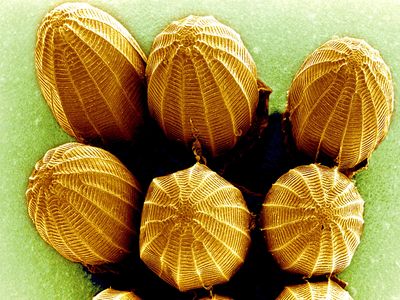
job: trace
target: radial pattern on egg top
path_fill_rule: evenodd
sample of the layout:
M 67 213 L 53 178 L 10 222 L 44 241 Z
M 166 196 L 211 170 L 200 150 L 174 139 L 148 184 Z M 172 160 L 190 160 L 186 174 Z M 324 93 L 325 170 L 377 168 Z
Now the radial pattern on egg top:
M 241 136 L 247 132 L 254 121 L 258 98 L 257 73 L 255 64 L 250 54 L 244 45 L 238 33 L 221 23 L 211 16 L 189 16 L 183 19 L 172 23 L 156 37 L 153 43 L 146 70 L 148 81 L 148 104 L 150 112 L 167 136 L 174 140 L 178 140 L 191 146 L 195 136 L 199 139 L 202 146 L 209 154 L 216 156 L 233 147 Z
M 120 262 L 127 254 L 134 252 L 134 245 L 137 240 L 139 199 L 141 198 L 139 183 L 115 156 L 102 149 L 77 143 L 68 143 L 47 151 L 42 160 L 38 161 L 30 177 L 26 193 L 29 215 L 41 237 L 67 259 L 89 266 Z
M 309 282 L 302 284 L 290 286 L 285 287 L 281 294 L 275 300 L 323 300 L 327 299 L 334 300 L 353 300 L 349 293 L 332 280 L 329 280 L 324 282 L 314 282 L 316 283 Z
M 66 132 L 81 142 L 97 142 L 124 141 L 133 139 L 138 129 L 143 122 L 143 116 L 145 104 L 145 65 L 146 57 L 138 44 L 132 36 L 120 23 L 107 13 L 86 3 L 75 2 L 62 4 L 54 9 L 45 16 L 38 29 L 35 53 L 35 62 L 38 80 L 43 95 L 57 121 Z
M 304 166 L 299 166 L 280 177 L 268 193 L 263 204 L 261 216 L 261 227 L 270 252 L 281 268 L 290 272 L 303 274 L 308 277 L 325 274 L 336 274 L 345 269 L 350 263 L 353 255 L 360 241 L 363 225 L 363 207 L 364 203 L 353 182 L 335 168 L 330 168 L 314 164 Z
M 240 191 L 206 166 L 196 163 L 193 167 L 165 176 L 153 179 L 147 193 L 142 214 L 140 234 L 140 256 L 149 268 L 167 282 L 182 291 L 211 286 L 228 281 L 231 277 L 243 263 L 250 243 L 250 215 Z
M 288 105 L 287 110 L 291 124 L 292 135 L 297 148 L 317 160 L 322 156 L 326 156 L 332 159 L 342 171 L 355 168 L 369 158 L 374 150 L 386 136 L 388 130 L 393 109 L 394 93 L 391 73 L 389 68 L 385 63 L 378 52 L 363 40 L 346 37 L 330 40 L 321 46 L 308 56 L 295 76 L 288 93 Z

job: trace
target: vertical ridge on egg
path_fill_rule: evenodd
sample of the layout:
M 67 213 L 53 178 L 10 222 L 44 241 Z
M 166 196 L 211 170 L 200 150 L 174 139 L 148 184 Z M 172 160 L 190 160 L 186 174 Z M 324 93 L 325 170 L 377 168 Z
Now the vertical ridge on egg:
M 388 130 L 393 109 L 394 96 L 392 80 L 390 70 L 381 57 L 379 53 L 363 40 L 346 37 L 331 40 L 322 45 L 307 57 L 294 78 L 288 93 L 288 110 L 294 142 L 298 149 L 313 157 L 317 160 L 323 154 L 334 160 L 341 170 L 352 169 L 370 157 L 374 150 L 386 136 Z
M 29 181 L 27 192 L 28 213 L 41 237 L 67 259 L 87 265 L 97 265 L 107 263 L 115 263 L 134 250 L 133 245 L 138 235 L 135 220 L 139 207 L 138 199 L 141 194 L 140 186 L 138 182 L 116 157 L 102 149 L 75 143 L 67 143 L 48 151 L 44 157 L 37 163 Z
M 335 300 L 351 300 L 353 299 L 348 292 L 331 279 L 328 279 L 328 281 L 320 282 L 308 282 L 301 284 L 290 286 L 286 286 L 279 296 L 275 300 L 305 300 L 303 299 L 316 300 L 328 299 Z
M 250 243 L 250 215 L 240 191 L 206 166 L 196 163 L 193 167 L 168 175 L 153 179 L 146 196 L 142 214 L 140 234 L 140 257 L 150 269 L 164 280 L 181 291 L 185 291 L 197 288 L 208 287 L 228 281 L 231 277 L 243 263 Z
M 169 138 L 181 141 L 190 145 L 196 135 L 203 147 L 215 156 L 233 147 L 236 143 L 239 137 L 247 132 L 254 119 L 255 110 L 258 102 L 257 74 L 255 63 L 237 33 L 232 29 L 220 23 L 213 17 L 189 16 L 181 20 L 173 22 L 156 37 L 153 43 L 146 71 L 148 82 L 148 102 L 150 112 L 160 125 L 164 132 Z
M 138 44 L 128 31 L 116 20 L 108 14 L 86 3 L 64 3 L 54 9 L 45 16 L 38 30 L 35 57 L 36 68 L 40 86 L 44 97 L 61 127 L 69 134 L 81 141 L 107 142 L 117 140 L 127 141 L 132 139 L 138 126 L 142 125 L 145 102 L 145 67 L 146 57 Z
M 337 168 L 332 169 L 320 165 L 312 164 L 312 165 L 296 167 L 279 178 L 268 193 L 263 204 L 261 216 L 261 227 L 269 250 L 281 268 L 290 272 L 302 274 L 308 277 L 315 275 L 334 274 L 341 272 L 350 264 L 353 255 L 360 241 L 363 225 L 363 201 L 353 182 L 344 175 L 339 172 Z

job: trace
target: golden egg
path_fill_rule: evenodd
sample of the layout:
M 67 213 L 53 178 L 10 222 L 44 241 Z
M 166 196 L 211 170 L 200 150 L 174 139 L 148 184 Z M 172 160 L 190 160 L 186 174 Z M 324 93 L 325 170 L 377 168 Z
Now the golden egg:
M 107 13 L 86 3 L 63 3 L 44 16 L 37 33 L 37 40 L 35 52 L 35 61 L 38 80 L 43 95 L 57 121 L 66 132 L 81 142 L 95 142 L 128 141 L 133 139 L 138 128 L 143 122 L 143 114 L 146 101 L 145 63 L 146 59 L 145 55 L 133 37 L 120 23 Z
M 251 217 L 240 191 L 224 179 L 204 165 L 197 163 L 190 168 L 168 175 L 153 179 L 148 190 L 144 204 L 141 221 L 140 236 L 140 257 L 150 269 L 164 280 L 181 291 L 185 291 L 197 288 L 207 288 L 220 283 L 227 282 L 243 263 L 250 244 L 250 223 Z
M 327 280 L 329 281 L 323 282 L 311 283 L 309 282 L 302 284 L 290 286 L 285 287 L 281 294 L 275 300 L 324 300 L 328 299 L 333 300 L 353 300 L 349 293 L 332 280 Z
M 167 137 L 173 140 L 177 140 L 191 146 L 195 138 L 199 140 L 203 149 L 211 155 L 216 156 L 233 147 L 241 136 L 247 132 L 254 121 L 258 99 L 258 90 L 256 65 L 237 32 L 221 23 L 211 16 L 192 16 L 173 22 L 164 29 L 154 40 L 146 69 L 146 74 L 148 81 L 148 104 L 150 112 L 162 129 Z
M 378 52 L 363 40 L 346 37 L 330 40 L 321 46 L 308 56 L 295 76 L 288 93 L 288 111 L 293 139 L 297 148 L 317 160 L 321 157 L 327 156 L 336 163 L 342 171 L 355 168 L 367 160 L 387 134 L 393 109 L 394 96 L 392 78 L 389 68 L 385 63 Z
M 348 266 L 359 243 L 363 227 L 363 208 L 364 202 L 352 181 L 336 169 L 314 164 L 305 166 L 300 166 L 291 170 L 279 178 L 269 191 L 262 206 L 261 221 L 261 227 L 270 252 L 282 269 L 290 272 L 303 274 L 308 277 L 325 274 L 335 274 L 340 272 Z
M 134 251 L 134 247 L 137 242 L 139 219 L 138 210 L 141 193 L 138 181 L 116 157 L 102 149 L 77 143 L 67 143 L 48 151 L 42 159 L 38 161 L 30 177 L 26 193 L 29 215 L 42 238 L 63 256 L 72 261 L 81 263 L 87 266 L 115 263 Z
M 128 291 L 121 291 L 110 288 L 108 288 L 99 293 L 94 297 L 93 296 L 93 300 L 141 300 L 141 298 L 136 295 L 132 292 Z

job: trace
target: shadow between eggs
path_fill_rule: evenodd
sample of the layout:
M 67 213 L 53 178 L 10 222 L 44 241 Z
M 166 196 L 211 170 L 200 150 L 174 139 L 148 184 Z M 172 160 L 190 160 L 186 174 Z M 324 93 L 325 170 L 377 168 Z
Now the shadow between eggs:
M 240 159 L 233 158 L 227 163 L 219 159 L 208 161 L 208 166 L 236 186 L 242 191 L 248 207 L 255 217 L 255 226 L 251 233 L 252 242 L 246 260 L 242 266 L 229 282 L 213 287 L 212 292 L 219 295 L 228 296 L 238 300 L 243 299 L 275 299 L 285 286 L 304 282 L 301 275 L 290 274 L 281 270 L 267 250 L 262 233 L 259 229 L 258 222 L 259 213 L 266 194 L 274 182 L 282 175 L 296 166 L 312 163 L 311 159 L 289 150 L 291 148 L 285 140 L 282 117 L 281 113 L 274 113 L 269 116 L 268 125 L 258 142 L 245 153 L 240 153 Z M 196 162 L 193 153 L 183 146 L 167 141 L 155 124 L 151 124 L 135 144 L 127 145 L 113 145 L 105 148 L 118 157 L 142 183 L 144 194 L 153 178 L 171 173 L 191 166 Z M 111 267 L 111 272 L 90 273 L 88 269 L 83 268 L 91 274 L 91 281 L 102 289 L 110 287 L 122 290 L 132 290 L 145 300 L 162 299 L 191 300 L 209 296 L 210 292 L 204 289 L 195 290 L 182 293 L 166 283 L 150 270 L 146 266 L 140 259 L 137 252 L 117 266 Z

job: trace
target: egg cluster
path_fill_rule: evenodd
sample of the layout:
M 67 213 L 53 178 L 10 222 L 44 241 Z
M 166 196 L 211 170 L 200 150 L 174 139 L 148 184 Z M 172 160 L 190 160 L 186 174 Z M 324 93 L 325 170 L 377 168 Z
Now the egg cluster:
M 30 177 L 26 194 L 29 215 L 41 237 L 65 258 L 80 263 L 94 273 L 118 269 L 130 257 L 137 257 L 161 279 L 181 292 L 209 289 L 227 283 L 246 261 L 250 247 L 264 247 L 283 271 L 304 276 L 303 283 L 286 287 L 276 299 L 352 299 L 336 275 L 348 266 L 359 243 L 363 227 L 363 201 L 351 177 L 367 165 L 368 158 L 387 134 L 393 109 L 394 94 L 390 71 L 376 50 L 362 40 L 347 37 L 329 40 L 307 57 L 289 88 L 287 109 L 283 120 L 286 125 L 287 147 L 295 154 L 304 153 L 313 163 L 298 166 L 283 174 L 270 188 L 258 213 L 249 209 L 242 187 L 229 182 L 222 169 L 214 170 L 213 160 L 228 163 L 262 139 L 268 123 L 268 97 L 272 90 L 257 77 L 256 65 L 237 32 L 212 17 L 190 16 L 171 23 L 155 38 L 148 59 L 130 33 L 115 19 L 105 12 L 86 3 L 63 3 L 47 14 L 38 29 L 35 58 L 38 81 L 44 97 L 59 125 L 76 140 L 49 150 L 36 165 Z M 156 176 L 148 183 L 111 150 L 138 143 L 144 130 L 155 125 L 165 139 L 184 146 L 195 162 L 191 167 Z M 109 288 L 92 299 L 147 299 L 140 289 L 121 291 Z M 263 233 L 265 245 L 251 245 L 253 231 Z M 230 299 L 210 291 L 209 299 Z

